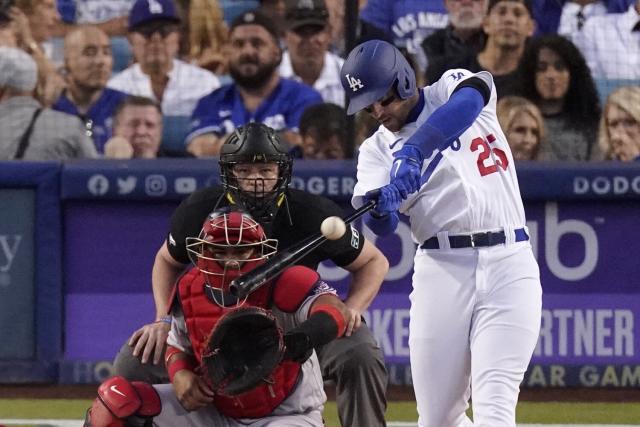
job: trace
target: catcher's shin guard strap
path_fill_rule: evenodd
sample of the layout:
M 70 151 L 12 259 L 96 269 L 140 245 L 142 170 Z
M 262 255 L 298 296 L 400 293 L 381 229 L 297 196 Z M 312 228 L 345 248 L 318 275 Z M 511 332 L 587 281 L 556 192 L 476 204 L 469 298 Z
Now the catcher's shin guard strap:
M 152 385 L 145 382 L 137 381 L 132 381 L 132 385 L 140 397 L 141 405 L 135 415 L 144 418 L 150 418 L 155 417 L 160 414 L 162 407 L 161 399 L 157 391 Z

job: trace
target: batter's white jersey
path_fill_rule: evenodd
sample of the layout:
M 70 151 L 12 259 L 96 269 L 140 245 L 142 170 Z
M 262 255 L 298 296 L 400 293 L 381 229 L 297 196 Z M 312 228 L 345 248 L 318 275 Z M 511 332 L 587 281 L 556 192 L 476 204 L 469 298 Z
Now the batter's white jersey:
M 525 226 L 525 216 L 513 159 L 508 143 L 496 117 L 496 92 L 491 74 L 487 72 L 472 73 L 463 69 L 448 70 L 436 83 L 422 89 L 425 102 L 416 122 L 407 124 L 398 132 L 391 132 L 383 126 L 362 144 L 358 158 L 357 179 L 352 204 L 357 208 L 363 204 L 363 197 L 366 192 L 389 184 L 393 156 L 436 109 L 446 103 L 458 85 L 465 80 L 474 77 L 482 79 L 491 90 L 490 99 L 472 125 L 448 148 L 441 152 L 435 151 L 429 159 L 425 159 L 422 172 L 422 187 L 403 202 L 399 211 L 410 217 L 412 235 L 415 242 L 419 244 L 443 231 L 453 234 L 461 234 L 500 229 L 516 229 Z

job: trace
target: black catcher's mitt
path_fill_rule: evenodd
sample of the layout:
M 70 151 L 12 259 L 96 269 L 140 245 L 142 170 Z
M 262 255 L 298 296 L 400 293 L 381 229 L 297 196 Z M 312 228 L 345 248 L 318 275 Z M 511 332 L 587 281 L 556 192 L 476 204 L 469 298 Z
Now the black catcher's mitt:
M 229 312 L 222 316 L 212 330 L 203 350 L 202 364 L 203 371 L 207 376 L 215 392 L 222 395 L 233 396 L 249 391 L 270 375 L 282 359 L 285 350 L 282 331 L 272 313 L 257 307 L 242 307 Z

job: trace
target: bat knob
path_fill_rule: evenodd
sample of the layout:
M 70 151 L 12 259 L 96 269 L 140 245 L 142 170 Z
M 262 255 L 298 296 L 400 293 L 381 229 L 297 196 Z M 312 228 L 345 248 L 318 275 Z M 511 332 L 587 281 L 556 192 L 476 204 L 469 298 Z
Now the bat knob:
M 237 279 L 233 279 L 229 286 L 230 293 L 234 296 L 240 298 L 244 297 L 244 295 L 241 295 L 242 291 L 242 282 L 244 281 Z

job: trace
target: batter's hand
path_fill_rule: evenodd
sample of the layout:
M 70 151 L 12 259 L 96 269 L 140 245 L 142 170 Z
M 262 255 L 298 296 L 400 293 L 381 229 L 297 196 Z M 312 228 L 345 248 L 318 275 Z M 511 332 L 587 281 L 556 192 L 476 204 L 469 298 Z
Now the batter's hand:
M 396 185 L 403 199 L 406 199 L 408 195 L 417 191 L 420 187 L 422 163 L 424 159 L 421 151 L 415 145 L 409 144 L 405 144 L 402 148 L 393 154 L 394 160 L 390 175 L 390 182 Z
M 402 198 L 399 189 L 393 184 L 389 184 L 378 189 L 367 192 L 364 196 L 365 203 L 372 199 L 377 200 L 376 206 L 373 210 L 374 215 L 377 217 L 382 217 L 398 210 L 402 201 Z
M 213 402 L 214 392 L 202 377 L 197 376 L 195 373 L 187 369 L 184 369 L 177 372 L 173 378 L 173 385 L 176 396 L 183 407 L 190 412 L 201 408 Z
M 157 365 L 162 362 L 162 357 L 164 353 L 166 342 L 170 328 L 170 324 L 163 322 L 155 322 L 145 325 L 134 332 L 128 342 L 129 346 L 134 347 L 133 352 L 133 356 L 140 358 L 142 363 L 148 363 L 153 352 L 153 363 Z

